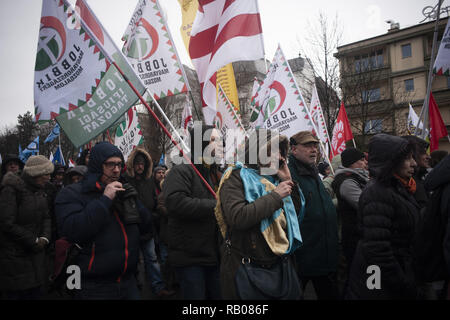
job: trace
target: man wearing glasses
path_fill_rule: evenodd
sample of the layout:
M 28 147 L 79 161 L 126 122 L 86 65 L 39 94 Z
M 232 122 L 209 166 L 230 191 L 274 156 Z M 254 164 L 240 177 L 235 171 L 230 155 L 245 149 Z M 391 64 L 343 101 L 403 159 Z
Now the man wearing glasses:
M 82 249 L 76 261 L 81 273 L 81 288 L 76 290 L 75 297 L 79 299 L 139 299 L 139 292 L 136 282 L 135 276 L 139 254 L 139 237 L 140 233 L 150 228 L 150 213 L 137 199 L 137 193 L 131 185 L 122 181 L 121 172 L 124 166 L 123 155 L 117 147 L 107 142 L 100 142 L 93 147 L 90 154 L 87 173 L 84 180 L 79 183 L 73 184 L 63 189 L 56 198 L 55 207 L 58 231 L 59 235 L 74 243 L 80 245 Z

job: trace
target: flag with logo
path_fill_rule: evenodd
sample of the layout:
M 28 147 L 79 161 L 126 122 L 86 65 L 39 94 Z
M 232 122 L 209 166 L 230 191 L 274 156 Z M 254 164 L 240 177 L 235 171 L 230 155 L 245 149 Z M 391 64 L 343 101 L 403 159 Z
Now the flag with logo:
M 435 61 L 433 68 L 433 72 L 438 75 L 450 76 L 450 71 L 449 73 L 450 65 L 450 18 L 447 22 L 446 28 L 442 38 L 438 52 Z
M 331 145 L 332 149 L 331 151 L 330 160 L 335 156 L 342 153 L 346 147 L 346 141 L 352 140 L 353 136 L 348 118 L 345 109 L 344 104 L 342 101 L 338 116 L 336 120 L 332 135 L 332 141 Z
M 246 133 L 241 121 L 240 115 L 236 113 L 235 109 L 229 100 L 221 86 L 219 84 L 219 92 L 216 116 L 213 121 L 214 127 L 221 131 L 222 136 L 225 140 L 225 159 L 234 158 L 238 149 L 244 145 Z
M 45 140 L 44 143 L 52 142 L 55 139 L 60 135 L 60 128 L 58 123 L 56 123 L 52 130 Z
M 260 17 L 256 0 L 237 0 L 233 1 L 221 0 L 199 0 L 198 11 L 191 32 L 191 37 L 189 45 L 189 53 L 193 64 L 197 72 L 202 94 L 203 113 L 206 124 L 212 124 L 216 113 L 217 98 L 216 93 L 216 86 L 217 70 L 231 62 L 264 59 L 264 49 Z
M 66 166 L 65 161 L 62 153 L 61 146 L 59 145 L 56 150 L 54 155 L 53 156 L 52 163 L 56 165 L 58 164 L 59 165 Z
M 100 24 L 98 20 L 88 6 L 83 0 L 78 0 L 76 4 L 80 11 L 80 17 L 76 11 L 72 10 L 66 0 L 55 1 L 51 0 L 44 0 L 44 5 L 58 6 L 62 2 L 62 9 L 70 18 L 73 24 L 71 32 L 68 36 L 85 41 L 87 48 L 101 60 L 107 66 L 94 81 L 94 85 L 90 86 L 90 91 L 77 98 L 77 104 L 72 106 L 56 117 L 57 122 L 76 148 L 90 141 L 113 125 L 138 99 L 136 92 L 143 93 L 145 89 L 129 63 Z M 94 65 L 88 64 L 82 68 L 91 69 Z M 134 91 L 128 81 L 135 87 Z
M 307 131 L 317 132 L 309 111 L 292 72 L 280 46 L 279 45 L 264 81 L 257 93 L 257 97 L 253 100 L 257 106 L 252 113 L 250 121 L 256 121 L 262 123 L 262 127 L 267 129 L 279 131 L 279 133 L 290 137 L 300 131 Z
M 133 107 L 128 110 L 125 117 L 125 120 L 117 127 L 116 132 L 114 143 L 121 151 L 126 161 L 134 148 L 139 145 L 143 143 L 143 137 L 137 114 L 136 107 Z
M 189 99 L 186 96 L 186 101 L 183 109 L 181 125 L 186 134 L 188 131 L 188 129 L 194 125 L 191 107 Z
M 125 42 L 122 50 L 145 85 L 153 94 L 155 99 L 159 99 L 188 91 L 188 83 L 174 43 L 171 36 L 168 26 L 164 20 L 158 0 L 140 0 L 133 14 L 130 22 L 122 38 Z
M 448 132 L 441 116 L 439 109 L 435 100 L 432 93 L 430 91 L 429 110 L 429 116 L 430 138 L 430 152 L 439 149 L 439 140 L 440 138 L 448 136 Z
M 249 124 L 251 128 L 260 127 L 262 127 L 264 123 L 263 120 L 264 119 L 263 115 L 260 111 L 260 106 L 263 102 L 259 100 L 260 96 L 259 94 L 260 88 L 264 82 L 259 80 L 255 77 L 254 76 L 254 80 L 250 102 L 251 108 L 252 108 L 250 114 L 251 115 Z
M 317 136 L 323 143 L 325 147 L 325 152 L 327 156 L 329 153 L 329 138 L 328 131 L 319 98 L 316 86 L 314 83 L 310 106 L 310 111 L 312 119 L 317 129 Z
M 24 163 L 27 161 L 30 156 L 39 154 L 39 136 L 37 136 L 27 147 L 20 152 L 19 156 L 20 160 Z

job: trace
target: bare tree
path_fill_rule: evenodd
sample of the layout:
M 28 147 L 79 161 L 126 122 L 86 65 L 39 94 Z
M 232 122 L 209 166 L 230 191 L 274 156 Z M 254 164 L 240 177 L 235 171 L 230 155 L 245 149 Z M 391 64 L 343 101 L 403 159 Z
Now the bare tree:
M 333 56 L 342 42 L 343 34 L 343 28 L 339 21 L 338 14 L 331 21 L 325 13 L 320 12 L 317 18 L 313 22 L 309 21 L 309 26 L 306 31 L 303 40 L 298 38 L 297 39 L 301 47 L 301 53 L 307 57 L 306 60 L 314 71 L 315 76 L 314 79 L 323 111 L 327 124 L 328 131 L 331 135 L 335 120 L 337 117 L 340 103 L 339 99 L 340 85 L 339 61 Z

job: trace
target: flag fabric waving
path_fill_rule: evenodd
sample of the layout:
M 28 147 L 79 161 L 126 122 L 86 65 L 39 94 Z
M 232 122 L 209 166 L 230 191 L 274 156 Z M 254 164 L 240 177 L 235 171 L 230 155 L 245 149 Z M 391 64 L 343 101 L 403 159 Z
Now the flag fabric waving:
M 423 130 L 423 125 L 422 120 L 418 126 L 419 120 L 419 118 L 413 108 L 411 104 L 409 104 L 409 110 L 407 124 L 407 128 L 408 132 L 411 136 L 415 132 L 417 125 L 420 130 L 418 134 L 419 135 L 421 135 L 421 131 Z
M 133 14 L 130 22 L 122 38 L 125 42 L 122 50 L 145 85 L 153 94 L 155 99 L 165 98 L 164 97 L 186 92 L 189 90 L 183 67 L 174 44 L 168 27 L 163 17 L 158 0 L 140 0 Z
M 86 3 L 82 0 L 78 0 L 77 5 L 80 9 L 80 17 L 75 11 L 73 12 L 74 20 L 79 22 L 74 22 L 79 35 L 89 43 L 90 48 L 106 61 L 107 68 L 95 82 L 91 92 L 79 100 L 79 106 L 59 115 L 56 119 L 75 147 L 79 147 L 87 143 L 113 125 L 139 98 L 127 81 L 128 79 L 139 93 L 143 93 L 145 89 L 126 58 L 110 38 Z M 124 78 L 116 65 L 121 69 L 125 76 Z M 71 6 L 63 0 L 64 6 Z
M 30 156 L 39 154 L 39 136 L 38 136 L 24 149 L 23 149 L 19 156 L 19 157 L 22 161 L 24 163 L 27 161 Z
M 56 123 L 50 134 L 47 137 L 44 142 L 44 143 L 51 142 L 55 139 L 60 135 L 60 128 L 58 123 Z
M 440 114 L 439 109 L 434 98 L 432 93 L 430 91 L 429 110 L 429 115 L 430 137 L 430 152 L 439 149 L 439 139 L 443 137 L 448 136 L 448 132 Z
M 264 49 L 260 17 L 256 0 L 199 0 L 199 8 L 191 32 L 191 37 L 189 45 L 189 53 L 199 79 L 203 101 L 203 113 L 206 124 L 212 124 L 216 113 L 216 72 L 223 66 L 236 61 L 264 59 Z
M 250 120 L 252 122 L 262 123 L 262 125 L 251 125 L 256 128 L 263 127 L 272 130 L 277 130 L 279 133 L 290 137 L 300 131 L 311 131 L 316 134 L 317 130 L 312 120 L 311 116 L 293 74 L 280 46 L 279 45 L 277 51 L 262 85 L 261 85 L 254 101 L 257 105 L 254 110 Z
M 352 140 L 353 136 L 347 115 L 345 109 L 344 104 L 342 101 L 338 116 L 336 120 L 332 135 L 332 141 L 331 145 L 332 149 L 331 152 L 330 161 L 335 156 L 341 153 L 345 150 L 346 146 L 346 141 Z
M 139 145 L 143 143 L 143 137 L 137 114 L 136 107 L 131 107 L 128 111 L 125 116 L 125 120 L 117 127 L 116 132 L 114 143 L 121 151 L 124 157 L 126 162 L 128 158 L 134 148 Z
M 447 22 L 445 31 L 443 35 L 433 68 L 433 72 L 438 75 L 450 76 L 450 44 L 449 46 L 450 38 L 450 18 Z
M 188 98 L 186 96 L 186 101 L 184 106 L 182 114 L 182 118 L 181 125 L 186 134 L 187 134 L 187 130 L 194 125 L 191 108 L 190 102 Z
M 61 146 L 58 146 L 56 152 L 55 150 L 55 154 L 53 156 L 52 163 L 54 164 L 58 164 L 64 166 L 66 165 L 65 162 L 64 158 L 62 153 Z
M 69 23 L 73 12 L 71 6 L 60 0 L 43 0 L 35 68 L 34 83 L 34 92 L 35 114 L 36 121 L 43 121 L 53 119 L 60 114 L 76 108 L 92 94 L 103 74 L 107 69 L 108 65 L 102 54 L 98 50 L 92 41 Z
M 325 152 L 327 156 L 329 153 L 329 138 L 328 131 L 323 113 L 318 94 L 317 89 L 315 83 L 314 85 L 311 100 L 310 107 L 310 111 L 312 119 L 317 129 L 317 134 L 318 138 L 322 141 L 325 148 Z

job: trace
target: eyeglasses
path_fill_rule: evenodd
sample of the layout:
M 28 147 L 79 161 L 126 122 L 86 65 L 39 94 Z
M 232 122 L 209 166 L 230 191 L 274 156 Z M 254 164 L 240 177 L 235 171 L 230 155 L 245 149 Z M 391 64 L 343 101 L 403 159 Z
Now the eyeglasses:
M 116 167 L 118 167 L 120 169 L 124 168 L 123 167 L 123 162 L 105 162 L 104 165 L 107 169 L 112 170 Z

